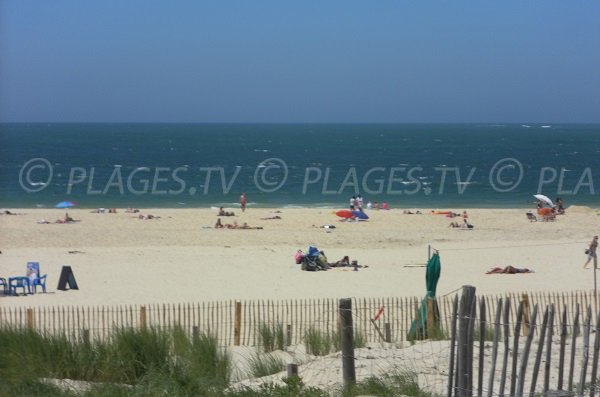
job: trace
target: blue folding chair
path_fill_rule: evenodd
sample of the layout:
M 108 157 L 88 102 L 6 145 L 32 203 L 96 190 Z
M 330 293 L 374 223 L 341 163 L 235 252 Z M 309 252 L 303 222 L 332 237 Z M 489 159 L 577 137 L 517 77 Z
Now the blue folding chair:
M 32 292 L 34 295 L 37 291 L 37 286 L 41 287 L 43 292 L 46 293 L 46 288 L 45 284 L 46 282 L 47 274 L 44 274 L 43 276 L 33 279 L 30 284 Z
M 11 295 L 17 295 L 17 288 L 22 288 L 24 295 L 31 293 L 31 286 L 29 277 L 17 276 L 19 277 L 9 277 L 9 290 Z

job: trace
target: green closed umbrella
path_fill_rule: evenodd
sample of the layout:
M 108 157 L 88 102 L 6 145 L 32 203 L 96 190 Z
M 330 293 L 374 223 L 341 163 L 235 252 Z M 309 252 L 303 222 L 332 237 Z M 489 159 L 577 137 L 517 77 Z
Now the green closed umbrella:
M 426 297 L 435 298 L 436 294 L 436 290 L 438 281 L 440 277 L 441 269 L 439 254 L 435 253 L 428 262 L 426 269 L 426 283 L 427 293 Z
M 427 322 L 428 316 L 432 316 L 434 322 L 438 327 L 439 323 L 439 309 L 435 300 L 437 284 L 439 280 L 441 271 L 441 264 L 439 254 L 435 253 L 429 260 L 426 266 L 426 295 L 418 309 L 416 318 L 412 323 L 408 335 L 408 340 L 423 339 L 430 337 L 427 332 Z M 428 313 L 427 299 L 433 299 L 432 312 Z

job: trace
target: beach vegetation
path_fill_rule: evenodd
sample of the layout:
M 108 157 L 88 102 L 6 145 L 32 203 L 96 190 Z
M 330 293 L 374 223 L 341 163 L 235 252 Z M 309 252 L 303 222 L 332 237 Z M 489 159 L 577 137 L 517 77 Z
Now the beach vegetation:
M 258 339 L 258 345 L 262 347 L 265 353 L 268 353 L 277 350 L 284 350 L 285 344 L 285 334 L 283 324 L 280 323 L 271 325 L 266 323 L 261 323 L 258 327 L 257 335 Z
M 250 356 L 248 360 L 249 372 L 249 377 L 253 377 L 256 378 L 271 375 L 283 371 L 286 365 L 286 361 L 281 357 L 274 354 L 266 353 L 255 353 Z
M 484 329 L 483 340 L 486 341 L 493 341 L 494 339 L 494 332 L 493 327 L 488 326 L 486 325 Z M 476 341 L 480 340 L 481 332 L 480 327 L 476 326 L 473 333 L 473 339 Z
M 338 329 L 330 332 L 321 331 L 311 326 L 305 333 L 304 338 L 306 353 L 318 356 L 323 356 L 334 352 L 341 351 L 342 348 L 341 343 L 341 334 Z M 360 348 L 365 347 L 367 342 L 366 337 L 361 333 L 356 330 L 353 334 L 353 348 Z
M 343 389 L 340 394 L 343 397 L 352 397 L 360 395 L 387 396 L 431 397 L 439 397 L 434 394 L 423 390 L 419 387 L 417 373 L 411 370 L 397 369 L 396 370 L 384 375 L 380 377 L 370 377 L 361 382 Z
M 325 390 L 314 387 L 307 387 L 299 376 L 283 377 L 284 385 L 268 383 L 255 387 L 230 388 L 232 365 L 231 357 L 224 349 L 219 347 L 216 337 L 204 333 L 191 337 L 180 327 L 166 329 L 156 328 L 131 329 L 127 328 L 116 330 L 113 335 L 105 340 L 90 340 L 62 335 L 51 335 L 24 328 L 0 328 L 0 343 L 3 347 L 3 353 L 0 357 L 0 395 L 13 395 L 55 397 L 156 397 L 161 396 L 186 397 L 197 396 L 250 397 L 257 396 L 276 397 L 301 396 L 308 397 L 372 395 L 406 395 L 412 397 L 434 397 L 418 389 L 416 373 L 397 371 L 380 378 L 370 378 L 351 387 L 338 390 Z M 258 352 L 249 363 L 253 377 L 260 377 L 283 371 L 285 363 L 283 359 L 274 354 Z M 327 333 L 313 329 L 308 336 L 314 339 L 315 351 L 324 354 L 337 348 L 333 341 L 340 339 L 339 332 Z M 75 385 L 55 382 L 62 379 L 80 381 Z M 356 332 L 358 342 L 365 339 Z

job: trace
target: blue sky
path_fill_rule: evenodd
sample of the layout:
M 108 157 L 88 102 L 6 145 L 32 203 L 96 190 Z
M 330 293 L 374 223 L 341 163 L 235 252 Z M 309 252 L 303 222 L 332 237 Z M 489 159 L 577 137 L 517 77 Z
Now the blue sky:
M 555 122 L 600 122 L 600 1 L 295 1 L 159 1 L 1 0 L 0 5 L 0 121 L 61 122 Z

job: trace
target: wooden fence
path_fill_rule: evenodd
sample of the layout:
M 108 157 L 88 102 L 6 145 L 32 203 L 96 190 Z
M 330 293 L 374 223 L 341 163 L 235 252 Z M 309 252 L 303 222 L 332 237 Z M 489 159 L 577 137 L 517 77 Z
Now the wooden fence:
M 531 297 L 518 303 L 514 321 L 510 320 L 515 302 L 508 297 L 491 302 L 485 297 L 477 299 L 474 287 L 464 286 L 462 297 L 453 297 L 450 333 L 450 353 L 447 390 L 447 397 L 498 396 L 532 397 L 536 396 L 553 397 L 584 396 L 594 397 L 598 387 L 598 365 L 600 357 L 600 315 L 595 322 L 591 304 L 575 301 L 575 311 L 570 311 L 566 303 L 550 302 L 546 303 L 532 302 Z
M 83 307 L 77 306 L 0 308 L 0 327 L 27 327 L 51 334 L 64 334 L 79 338 L 84 330 L 92 338 L 108 338 L 116 327 L 149 327 L 164 328 L 180 326 L 190 334 L 195 330 L 211 333 L 217 337 L 221 346 L 237 345 L 252 346 L 257 344 L 257 329 L 262 324 L 283 326 L 288 344 L 300 344 L 309 327 L 329 333 L 338 329 L 338 299 L 325 299 L 228 301 L 178 304 L 131 305 Z M 390 298 L 353 298 L 352 303 L 355 331 L 365 337 L 368 342 L 379 342 L 383 340 L 394 342 L 405 341 L 422 299 L 418 297 Z M 511 322 L 516 322 L 516 310 L 520 301 L 525 301 L 527 306 L 554 304 L 558 307 L 566 306 L 567 321 L 572 322 L 577 304 L 586 307 L 594 302 L 594 291 L 511 293 L 482 297 L 490 311 L 498 298 L 510 298 L 511 308 L 508 315 Z M 453 296 L 437 297 L 440 314 L 440 328 L 449 334 L 451 327 Z

